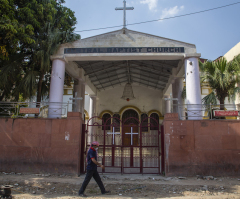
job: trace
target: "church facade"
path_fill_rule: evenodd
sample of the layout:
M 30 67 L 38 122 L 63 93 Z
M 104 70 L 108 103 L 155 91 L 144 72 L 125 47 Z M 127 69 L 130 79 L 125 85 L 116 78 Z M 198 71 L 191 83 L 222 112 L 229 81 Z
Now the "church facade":
M 180 96 L 183 86 L 183 81 L 185 74 L 191 84 L 187 85 L 188 98 L 187 100 L 188 104 L 201 104 L 201 97 L 199 77 L 198 60 L 200 56 L 196 49 L 195 45 L 156 36 L 125 29 L 120 30 L 84 39 L 72 43 L 62 45 L 58 52 L 52 57 L 53 63 L 52 79 L 50 91 L 50 102 L 62 102 L 63 78 L 65 70 L 75 81 L 73 93 L 74 97 L 83 97 L 83 100 L 78 100 L 76 109 L 84 114 L 85 109 L 88 113 L 88 117 L 97 116 L 101 116 L 105 113 L 120 113 L 124 108 L 131 107 L 140 114 L 143 113 L 149 114 L 156 111 L 161 119 L 164 113 L 170 112 L 170 101 L 163 100 L 173 93 L 173 98 L 178 98 L 178 104 L 182 103 L 182 99 Z M 134 99 L 122 99 L 124 88 L 127 83 L 131 83 Z M 90 98 L 90 102 L 85 102 L 85 92 Z M 93 108 L 88 108 L 84 105 L 91 102 Z M 53 74 L 57 74 L 55 79 Z
M 198 114 L 201 98 L 198 63 L 199 54 L 197 52 L 195 45 L 125 29 L 104 34 L 62 45 L 58 52 L 52 57 L 53 63 L 51 78 L 50 99 L 51 103 L 48 108 L 48 118 L 0 118 L 1 127 L 0 154 L 0 170 L 12 172 L 44 172 L 82 174 L 85 168 L 86 152 L 92 141 L 98 141 L 100 145 L 98 151 L 98 160 L 105 165 L 105 170 L 100 172 L 113 173 L 164 174 L 168 176 L 191 176 L 200 174 L 205 175 L 239 175 L 239 150 L 240 143 L 239 122 L 235 120 L 203 120 Z M 177 112 L 180 110 L 171 110 L 172 103 L 183 104 L 181 95 L 184 82 L 186 83 L 187 99 L 186 97 L 188 120 L 179 120 Z M 58 102 L 69 101 L 70 96 L 74 98 L 74 106 L 69 111 L 66 118 L 61 118 L 62 112 Z M 73 89 L 64 85 L 64 73 L 74 79 Z M 85 124 L 82 123 L 85 115 Z
M 201 119 L 201 115 L 198 115 L 196 110 L 201 103 L 201 98 L 199 72 L 198 59 L 200 55 L 197 51 L 195 45 L 143 33 L 125 29 L 119 30 L 88 38 L 62 45 L 56 54 L 51 57 L 53 61 L 50 91 L 50 102 L 62 102 L 63 98 L 64 78 L 65 72 L 74 79 L 73 92 L 73 99 L 75 103 L 72 108 L 74 112 L 80 112 L 85 120 L 86 126 L 85 145 L 86 149 L 93 141 L 99 141 L 100 145 L 99 150 L 99 158 L 106 167 L 105 172 L 134 173 L 162 173 L 164 165 L 163 138 L 163 134 L 160 129 L 164 114 L 171 112 L 172 103 L 182 104 L 182 99 L 181 95 L 183 88 L 183 79 L 186 79 L 187 100 L 189 113 L 188 117 L 194 120 Z M 50 104 L 48 115 L 51 119 L 58 116 L 55 114 L 51 115 L 51 109 L 56 113 L 57 106 Z

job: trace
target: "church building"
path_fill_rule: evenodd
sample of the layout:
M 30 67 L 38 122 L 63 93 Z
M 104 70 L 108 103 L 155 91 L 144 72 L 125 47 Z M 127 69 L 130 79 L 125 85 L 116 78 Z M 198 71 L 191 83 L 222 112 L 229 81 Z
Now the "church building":
M 93 141 L 99 141 L 98 154 L 98 160 L 106 169 L 97 168 L 102 173 L 141 174 L 153 174 L 170 176 L 221 175 L 240 175 L 239 159 L 240 149 L 240 125 L 238 120 L 223 120 L 204 117 L 207 112 L 201 101 L 202 95 L 207 95 L 210 89 L 208 85 L 200 85 L 199 61 L 201 54 L 197 52 L 196 45 L 131 30 L 126 28 L 126 10 L 132 10 L 132 7 L 126 7 L 126 1 L 124 0 L 124 6 L 115 10 L 124 10 L 124 25 L 122 29 L 63 44 L 59 48 L 55 54 L 51 56 L 52 65 L 49 100 L 43 108 L 21 107 L 25 114 L 33 111 L 48 113 L 47 117 L 33 118 L 29 117 L 9 118 L 0 118 L 0 171 L 19 172 L 41 172 L 81 174 L 86 171 L 86 154 Z M 239 49 L 239 43 L 225 56 L 230 61 Z M 185 86 L 186 92 L 186 97 L 183 101 L 182 94 Z M 64 84 L 65 79 L 75 80 L 69 82 Z M 64 102 L 71 101 L 70 105 Z M 62 107 L 67 104 L 67 108 Z
M 99 152 L 100 160 L 106 165 L 106 172 L 139 173 L 161 173 L 161 168 L 162 154 L 160 128 L 164 114 L 171 112 L 171 103 L 182 104 L 182 99 L 181 95 L 183 88 L 183 80 L 186 76 L 187 103 L 192 106 L 187 109 L 190 110 L 188 117 L 194 119 L 199 119 L 194 111 L 197 105 L 201 104 L 201 99 L 198 58 L 201 56 L 197 51 L 195 45 L 183 42 L 144 33 L 123 28 L 119 30 L 103 34 L 61 45 L 57 53 L 51 57 L 53 62 L 50 91 L 50 102 L 63 102 L 64 78 L 65 72 L 74 79 L 73 94 L 73 112 L 80 112 L 85 119 L 86 127 L 86 148 L 93 141 L 97 140 L 100 144 Z M 57 105 L 50 105 L 48 113 L 50 118 L 62 117 L 56 114 Z M 87 111 L 85 104 L 89 104 L 89 108 Z M 85 99 L 85 93 L 90 97 Z

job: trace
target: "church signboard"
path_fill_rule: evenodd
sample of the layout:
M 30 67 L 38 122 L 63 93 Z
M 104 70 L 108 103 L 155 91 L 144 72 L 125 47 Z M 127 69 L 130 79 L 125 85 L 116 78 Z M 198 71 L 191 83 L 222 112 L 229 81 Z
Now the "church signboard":
M 184 53 L 185 51 L 184 47 L 104 47 L 102 48 L 65 48 L 64 50 L 64 54 L 70 54 L 87 53 Z
M 214 111 L 215 117 L 226 116 L 239 116 L 239 115 L 238 111 L 230 110 L 231 111 L 223 110 L 216 110 Z

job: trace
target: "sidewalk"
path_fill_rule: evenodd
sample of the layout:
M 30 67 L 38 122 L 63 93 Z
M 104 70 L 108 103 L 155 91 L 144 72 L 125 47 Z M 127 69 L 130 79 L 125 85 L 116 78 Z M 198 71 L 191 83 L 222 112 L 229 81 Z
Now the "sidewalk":
M 236 177 L 213 178 L 203 179 L 197 179 L 197 177 L 165 177 L 157 175 L 143 175 L 133 174 L 129 175 L 113 174 L 100 174 L 101 177 L 106 189 L 111 191 L 111 195 L 106 195 L 102 196 L 96 183 L 92 178 L 85 192 L 90 198 L 125 198 L 123 199 L 132 198 L 181 198 L 218 198 L 222 199 L 229 198 L 240 199 L 240 179 Z M 84 179 L 85 175 L 81 175 L 80 177 L 75 176 L 61 175 L 39 174 L 10 174 L 0 173 L 0 185 L 4 185 L 8 184 L 13 185 L 12 194 L 16 199 L 25 198 L 25 199 L 36 198 L 42 199 L 49 198 L 77 198 L 77 193 Z

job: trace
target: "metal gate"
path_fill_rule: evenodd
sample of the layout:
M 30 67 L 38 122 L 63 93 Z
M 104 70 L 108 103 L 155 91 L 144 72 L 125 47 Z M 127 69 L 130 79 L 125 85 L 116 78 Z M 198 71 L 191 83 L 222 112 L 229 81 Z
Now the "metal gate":
M 162 168 L 163 160 L 161 142 L 161 134 L 159 130 L 159 122 L 155 118 L 147 117 L 140 122 L 139 120 L 133 117 L 128 118 L 123 121 L 115 117 L 108 118 L 105 122 L 100 117 L 93 117 L 87 122 L 86 139 L 86 145 L 85 156 L 92 141 L 99 141 L 98 154 L 98 161 L 105 165 L 105 169 L 103 170 L 98 166 L 98 172 L 109 173 L 148 174 L 162 174 Z

